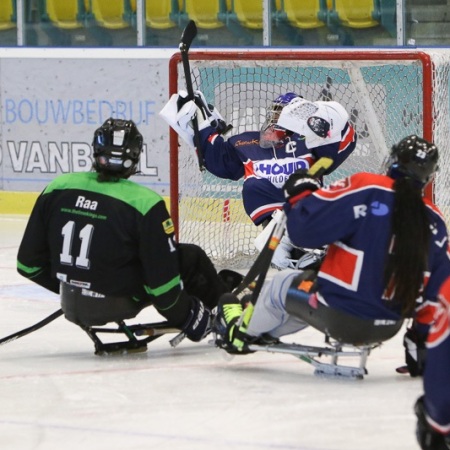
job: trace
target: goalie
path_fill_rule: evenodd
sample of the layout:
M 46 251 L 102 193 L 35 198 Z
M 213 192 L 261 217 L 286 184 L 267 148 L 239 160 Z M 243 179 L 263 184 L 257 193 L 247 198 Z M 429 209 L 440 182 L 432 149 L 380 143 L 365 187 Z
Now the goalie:
M 246 212 L 255 225 L 267 225 L 272 219 L 275 212 L 282 209 L 285 200 L 282 187 L 292 173 L 299 169 L 308 169 L 318 158 L 327 157 L 333 159 L 334 163 L 326 173 L 329 174 L 342 164 L 355 149 L 357 138 L 355 131 L 349 121 L 349 117 L 343 106 L 334 101 L 321 101 L 311 102 L 292 92 L 278 96 L 270 105 L 266 119 L 260 131 L 249 131 L 224 139 L 221 135 L 226 128 L 225 120 L 214 107 L 208 104 L 204 96 L 200 91 L 196 91 L 195 101 L 187 101 L 187 92 L 181 91 L 173 95 L 160 114 L 188 145 L 194 148 L 194 132 L 191 119 L 197 118 L 200 136 L 200 144 L 206 169 L 215 176 L 226 179 L 237 180 L 244 179 L 242 194 L 243 204 Z M 291 252 L 295 249 L 286 235 L 272 259 L 273 265 L 280 269 L 294 267 Z

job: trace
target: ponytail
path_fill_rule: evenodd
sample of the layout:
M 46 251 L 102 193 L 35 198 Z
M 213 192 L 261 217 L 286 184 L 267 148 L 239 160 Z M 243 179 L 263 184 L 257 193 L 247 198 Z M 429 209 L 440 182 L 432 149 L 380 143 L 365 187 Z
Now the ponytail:
M 392 242 L 387 262 L 385 266 L 384 277 L 386 285 L 395 287 L 394 300 L 402 305 L 402 317 L 409 317 L 414 310 L 424 279 L 424 273 L 427 268 L 429 245 L 431 233 L 427 211 L 422 196 L 422 186 L 409 177 L 400 177 L 395 180 L 394 185 L 395 197 L 392 218 Z

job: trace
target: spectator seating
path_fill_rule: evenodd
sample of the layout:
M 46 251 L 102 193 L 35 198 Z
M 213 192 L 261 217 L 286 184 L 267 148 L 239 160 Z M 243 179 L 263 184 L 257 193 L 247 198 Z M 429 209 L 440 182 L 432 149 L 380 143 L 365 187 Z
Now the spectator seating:
M 377 5 L 377 0 L 332 0 L 332 5 L 329 11 L 329 16 L 332 21 L 338 22 L 342 25 L 351 28 L 368 28 L 380 25 L 379 21 L 375 19 L 379 17 L 379 9 Z
M 125 0 L 89 0 L 92 16 L 96 23 L 99 27 L 114 30 L 126 28 L 130 26 L 130 22 L 126 18 L 127 13 Z
M 263 6 L 261 0 L 227 0 L 227 9 L 228 13 L 235 16 L 240 24 L 244 27 L 249 29 L 258 30 L 263 30 Z
M 82 0 L 44 0 L 41 7 L 42 15 L 42 19 L 45 21 L 50 21 L 53 26 L 59 28 L 68 30 L 82 28 L 86 9 L 86 6 Z
M 16 27 L 15 12 L 15 0 L 0 0 L 0 31 L 11 29 Z
M 173 0 L 145 0 L 145 5 L 146 23 L 147 27 L 154 29 L 161 30 L 169 29 L 175 27 L 176 25 L 171 19 L 172 8 Z M 136 12 L 136 0 L 130 0 L 131 11 L 135 16 Z
M 198 28 L 203 29 L 215 29 L 223 27 L 224 23 L 219 18 L 221 13 L 224 13 L 221 9 L 221 4 L 219 0 L 184 0 L 183 10 L 191 20 L 195 21 Z
M 323 2 L 320 0 L 276 0 L 275 7 L 276 5 L 276 13 L 279 18 L 285 18 L 292 27 L 303 29 L 310 29 L 319 28 L 325 26 L 327 13 L 326 9 L 324 10 Z

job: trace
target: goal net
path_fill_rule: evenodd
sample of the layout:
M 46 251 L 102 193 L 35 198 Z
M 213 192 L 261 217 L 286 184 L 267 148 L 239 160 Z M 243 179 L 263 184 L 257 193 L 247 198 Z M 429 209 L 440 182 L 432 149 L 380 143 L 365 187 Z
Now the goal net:
M 436 143 L 440 151 L 440 171 L 435 181 L 434 198 L 445 214 L 449 205 L 447 173 L 449 152 L 449 77 L 450 51 L 402 50 L 379 51 L 373 50 L 324 51 L 318 49 L 306 51 L 196 51 L 189 54 L 194 89 L 199 89 L 233 127 L 228 136 L 251 130 L 259 130 L 265 119 L 267 108 L 278 95 L 294 91 L 309 100 L 334 100 L 340 102 L 347 110 L 358 137 L 357 147 L 347 161 L 324 180 L 326 184 L 358 171 L 380 172 L 384 160 L 391 146 L 407 135 L 417 134 Z M 243 209 L 241 197 L 242 181 L 236 182 L 217 178 L 206 171 L 200 172 L 195 151 L 183 143 L 171 129 L 170 147 L 171 182 L 171 210 L 180 242 L 196 243 L 204 249 L 218 267 L 247 268 L 255 258 L 254 238 L 263 230 L 251 222 Z M 170 94 L 186 88 L 181 56 L 177 53 L 170 61 L 169 74 Z

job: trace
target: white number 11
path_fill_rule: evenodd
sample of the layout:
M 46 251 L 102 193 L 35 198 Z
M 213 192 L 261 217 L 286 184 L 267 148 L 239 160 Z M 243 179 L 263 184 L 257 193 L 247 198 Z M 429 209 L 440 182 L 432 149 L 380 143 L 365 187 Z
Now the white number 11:
M 80 268 L 89 269 L 90 263 L 88 256 L 91 241 L 94 229 L 94 225 L 88 224 L 80 230 L 79 237 L 81 241 L 80 254 L 75 260 L 75 265 Z M 70 221 L 62 228 L 63 244 L 62 253 L 60 253 L 60 260 L 62 264 L 73 265 L 73 256 L 71 255 L 71 251 L 75 229 L 75 222 Z

